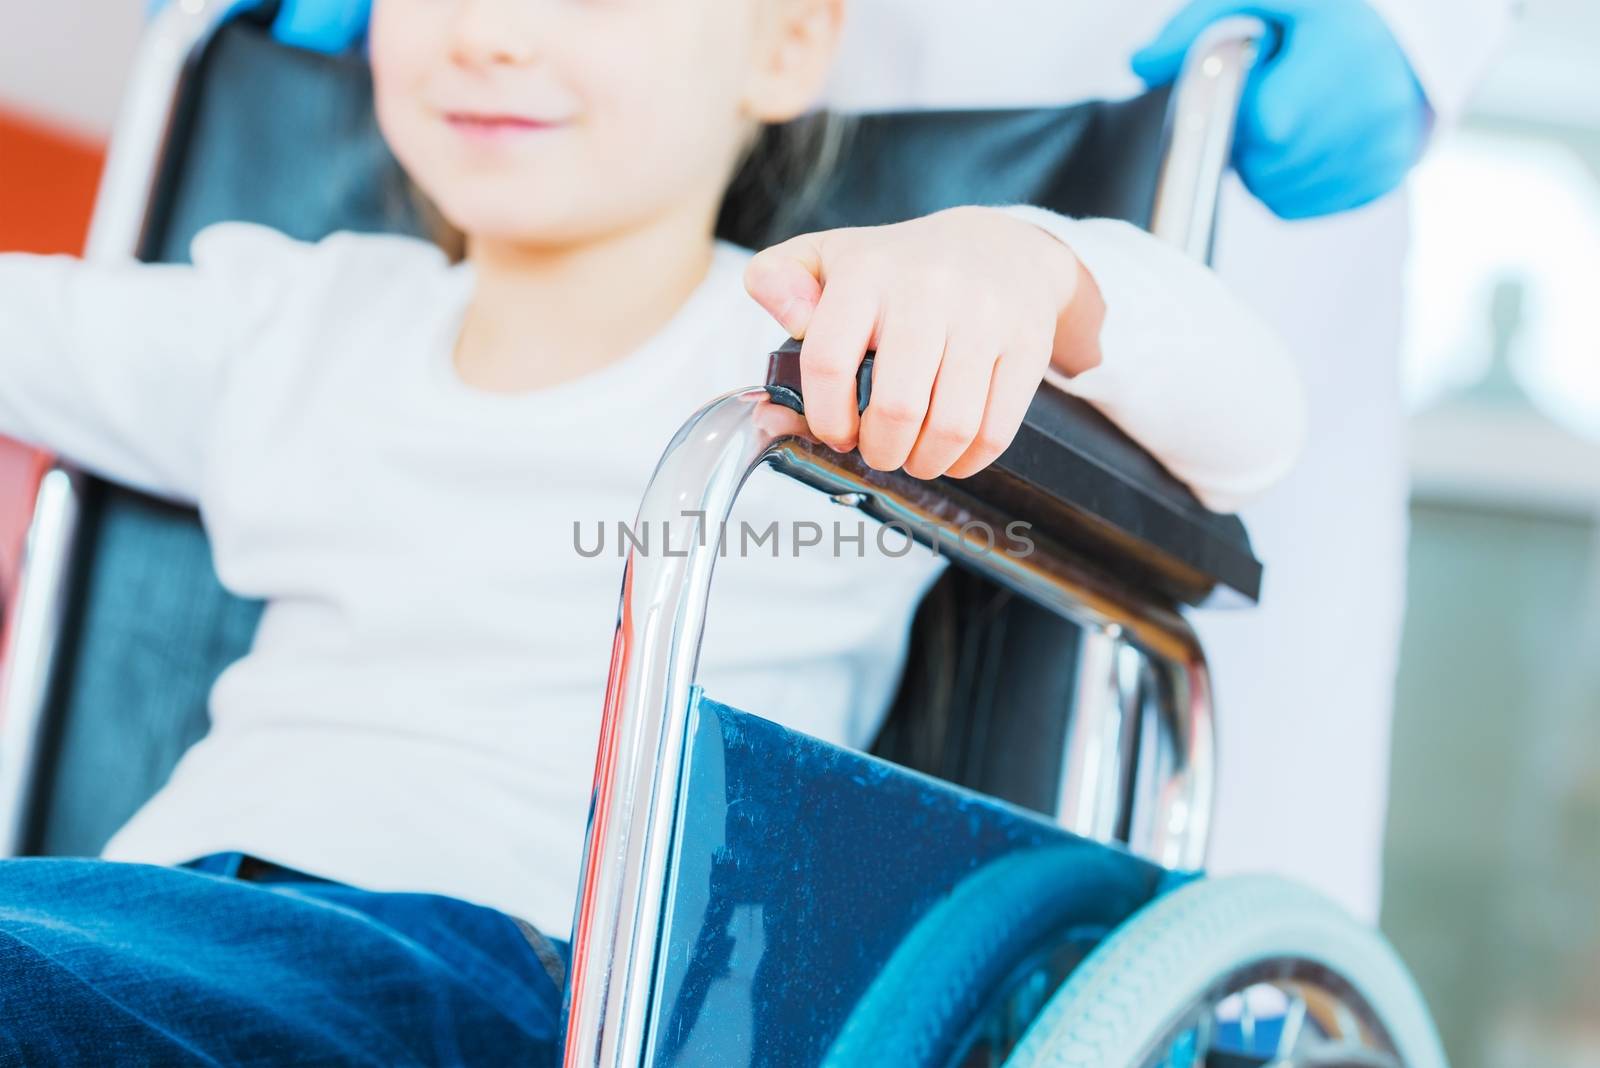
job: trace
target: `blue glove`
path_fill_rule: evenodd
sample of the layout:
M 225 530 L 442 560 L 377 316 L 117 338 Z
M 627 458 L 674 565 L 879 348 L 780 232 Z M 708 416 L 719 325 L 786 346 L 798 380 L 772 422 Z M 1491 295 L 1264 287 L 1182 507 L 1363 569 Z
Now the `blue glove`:
M 1246 187 L 1281 218 L 1299 219 L 1332 214 L 1362 206 L 1396 189 L 1423 152 L 1431 115 L 1426 96 L 1402 50 L 1381 17 L 1363 0 L 1194 0 L 1169 23 L 1155 41 L 1133 56 L 1133 71 L 1151 86 L 1174 81 L 1189 48 L 1216 20 L 1233 15 L 1256 15 L 1273 31 L 1243 94 L 1233 162 Z
M 365 39 L 370 17 L 372 0 L 284 0 L 273 26 L 274 35 L 284 43 L 311 50 L 335 53 L 342 52 Z
M 343 52 L 364 39 L 369 21 L 372 0 L 282 0 L 273 28 L 274 36 L 286 44 L 310 50 L 331 53 Z M 166 5 L 169 0 L 151 0 L 147 6 L 151 15 Z

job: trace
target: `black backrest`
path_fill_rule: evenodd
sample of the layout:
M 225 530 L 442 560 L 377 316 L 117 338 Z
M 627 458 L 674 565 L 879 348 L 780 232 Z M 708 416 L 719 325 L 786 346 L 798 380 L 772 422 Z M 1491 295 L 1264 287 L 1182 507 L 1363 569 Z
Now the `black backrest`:
M 1167 98 L 1164 89 L 1125 102 L 1081 104 L 1072 107 L 971 111 L 930 111 L 864 115 L 847 119 L 839 161 L 802 210 L 782 218 L 777 206 L 793 194 L 757 160 L 735 183 L 722 216 L 723 235 L 749 247 L 785 239 L 799 233 L 845 226 L 888 224 L 969 203 L 1035 203 L 1074 215 L 1119 218 L 1145 226 L 1153 203 Z M 767 225 L 776 217 L 781 224 L 776 230 Z
M 205 732 L 208 691 L 219 673 L 247 650 L 262 606 L 229 596 L 218 583 L 195 515 L 106 484 L 92 484 L 86 502 L 80 575 L 52 699 L 55 714 L 26 849 L 47 854 L 92 854 L 165 780 L 180 753 Z M 359 57 L 324 57 L 279 46 L 256 23 L 242 20 L 222 29 L 199 70 L 199 90 L 179 117 L 180 150 L 169 163 L 144 255 L 151 260 L 182 261 L 196 232 L 217 220 L 252 220 L 309 240 L 336 230 L 422 233 L 419 213 L 374 126 L 368 71 Z M 1053 109 L 867 116 L 856 121 L 842 163 L 817 202 L 776 231 L 774 206 L 789 194 L 773 188 L 759 159 L 746 171 L 723 213 L 722 234 L 746 245 L 831 226 L 895 221 L 965 202 L 1032 202 L 1075 214 L 1119 217 L 1143 224 L 1152 201 L 1165 98 L 1158 93 L 1128 103 Z M 918 615 L 907 682 L 878 749 L 902 761 L 1020 802 L 1048 808 L 1056 770 L 1048 741 L 1063 730 L 1076 628 L 969 575 L 953 572 L 940 582 Z

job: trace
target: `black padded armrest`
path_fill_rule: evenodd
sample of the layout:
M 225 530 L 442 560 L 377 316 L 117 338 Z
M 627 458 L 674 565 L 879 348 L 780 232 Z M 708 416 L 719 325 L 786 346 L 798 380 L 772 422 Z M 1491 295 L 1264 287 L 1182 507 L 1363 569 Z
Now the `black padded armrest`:
M 968 479 L 938 479 L 943 494 L 973 499 L 1016 519 L 1029 522 L 1036 531 L 1087 556 L 1111 572 L 1189 603 L 1199 603 L 1223 586 L 1252 601 L 1259 596 L 1262 567 L 1253 554 L 1245 528 L 1238 518 L 1209 512 L 1190 491 L 1122 431 L 1084 401 L 1046 385 L 1039 390 L 1011 447 L 986 470 Z M 767 388 L 776 403 L 801 412 L 800 342 L 792 341 L 770 356 Z M 870 395 L 871 356 L 863 366 L 858 395 L 863 409 Z

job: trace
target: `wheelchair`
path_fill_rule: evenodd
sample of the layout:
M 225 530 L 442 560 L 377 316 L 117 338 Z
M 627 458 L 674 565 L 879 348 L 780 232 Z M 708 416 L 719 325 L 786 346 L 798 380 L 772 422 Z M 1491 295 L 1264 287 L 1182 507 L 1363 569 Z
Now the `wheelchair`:
M 1382 941 L 1311 893 L 1270 879 L 1207 880 L 1203 867 L 1214 779 L 1211 699 L 1204 656 L 1183 607 L 1257 597 L 1262 569 L 1237 518 L 1215 515 L 1094 409 L 1048 386 L 1040 389 L 1013 447 L 984 474 L 957 482 L 878 472 L 811 439 L 801 413 L 796 345 L 772 354 L 767 382 L 709 402 L 668 444 L 641 503 L 639 522 L 662 527 L 684 555 L 627 555 L 567 990 L 566 1065 L 920 1065 L 1443 1066 L 1439 1042 L 1412 981 Z M 0 847 L 6 855 L 94 855 L 205 731 L 209 685 L 250 643 L 261 608 L 222 589 L 193 513 L 57 465 L 42 476 L 9 634 L 0 736 Z M 365 62 L 293 51 L 270 39 L 271 2 L 196 0 L 172 6 L 151 26 L 109 160 L 87 255 L 180 261 L 197 231 L 221 219 L 253 220 L 309 240 L 341 228 L 421 234 L 425 227 L 375 129 Z M 757 156 L 724 205 L 720 235 L 751 246 L 820 228 L 893 222 L 966 202 L 1021 202 L 1132 221 L 1206 258 L 1237 105 L 1260 27 L 1231 20 L 1202 42 L 1175 87 L 1127 101 L 1056 108 L 863 115 L 839 167 L 803 210 L 779 212 L 791 194 Z M 764 463 L 951 559 L 917 614 L 904 680 L 873 753 L 846 751 L 714 701 L 694 679 L 717 547 L 699 534 L 728 515 L 746 477 Z

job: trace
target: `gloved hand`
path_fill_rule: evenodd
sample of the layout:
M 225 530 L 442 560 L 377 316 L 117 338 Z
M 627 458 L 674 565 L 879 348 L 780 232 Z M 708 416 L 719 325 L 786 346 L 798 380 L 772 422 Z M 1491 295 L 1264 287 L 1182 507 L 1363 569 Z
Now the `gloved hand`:
M 1298 220 L 1357 208 L 1397 188 L 1422 153 L 1432 116 L 1426 97 L 1406 56 L 1379 14 L 1363 0 L 1192 0 L 1151 43 L 1133 57 L 1133 71 L 1152 87 L 1174 81 L 1189 47 L 1219 18 L 1251 14 L 1267 22 L 1271 33 L 1243 95 L 1233 162 L 1246 187 L 1280 217 Z
M 273 28 L 274 36 L 286 44 L 310 50 L 332 53 L 342 52 L 364 39 L 369 21 L 372 0 L 282 0 Z M 163 8 L 169 0 L 153 0 L 147 5 L 151 15 Z
M 336 53 L 346 50 L 365 38 L 370 18 L 372 0 L 284 0 L 274 24 L 274 35 L 284 43 L 312 50 Z

